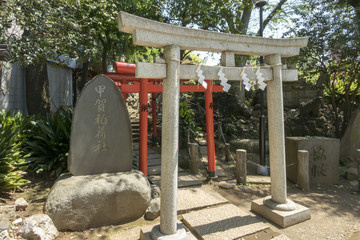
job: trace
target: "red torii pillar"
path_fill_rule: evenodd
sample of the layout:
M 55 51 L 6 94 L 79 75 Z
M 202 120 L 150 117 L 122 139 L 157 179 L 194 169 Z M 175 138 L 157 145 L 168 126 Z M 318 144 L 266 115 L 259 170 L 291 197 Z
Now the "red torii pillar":
M 148 79 L 140 79 L 140 92 L 139 96 L 140 106 L 140 129 L 139 150 L 139 170 L 143 172 L 146 177 L 147 175 L 147 142 L 148 120 Z
M 215 177 L 216 175 L 216 170 L 215 153 L 214 132 L 213 108 L 213 104 L 212 89 L 213 85 L 211 80 L 204 80 L 207 82 L 208 86 L 205 92 L 205 100 L 206 122 L 207 142 L 208 164 L 208 169 L 209 177 Z
M 156 97 L 156 93 L 152 93 L 152 119 L 153 123 L 152 121 L 153 133 L 152 138 L 154 143 L 158 142 L 157 141 L 157 110 Z

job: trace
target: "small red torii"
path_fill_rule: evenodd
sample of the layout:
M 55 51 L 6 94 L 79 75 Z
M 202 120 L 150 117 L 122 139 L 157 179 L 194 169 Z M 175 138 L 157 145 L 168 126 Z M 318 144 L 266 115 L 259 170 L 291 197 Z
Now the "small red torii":
M 157 138 L 156 117 L 156 93 L 160 93 L 163 92 L 163 85 L 154 83 L 161 83 L 164 79 L 155 79 L 135 78 L 135 71 L 136 65 L 132 63 L 120 62 L 114 62 L 114 68 L 116 72 L 112 73 L 106 73 L 105 75 L 114 81 L 120 88 L 125 100 L 127 99 L 127 93 L 139 93 L 140 103 L 140 128 L 139 151 L 139 170 L 143 172 L 146 177 L 147 175 L 147 143 L 148 121 L 148 93 L 152 93 L 152 104 L 153 134 L 153 138 Z M 215 155 L 214 130 L 213 111 L 213 101 L 212 92 L 223 92 L 223 86 L 217 86 L 210 80 L 205 80 L 208 85 L 207 89 L 200 85 L 180 85 L 180 92 L 205 92 L 206 129 L 207 135 L 208 170 L 209 177 L 215 177 L 216 168 Z M 180 81 L 187 81 L 190 79 L 180 79 Z

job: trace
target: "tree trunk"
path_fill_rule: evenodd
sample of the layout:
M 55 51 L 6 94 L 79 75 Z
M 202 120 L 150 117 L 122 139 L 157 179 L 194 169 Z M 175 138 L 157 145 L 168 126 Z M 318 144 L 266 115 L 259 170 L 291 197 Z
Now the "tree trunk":
M 102 69 L 103 73 L 107 73 L 107 50 L 105 46 L 104 47 L 102 55 Z
M 81 76 L 81 80 L 79 86 L 79 92 L 81 92 L 81 91 L 87 82 L 88 80 L 88 72 L 89 62 L 87 61 L 85 62 L 83 62 L 83 64 Z
M 46 114 L 51 112 L 51 100 L 49 90 L 49 84 L 47 70 L 47 63 L 39 65 L 29 65 L 26 69 L 26 102 L 28 113 L 29 115 L 38 114 L 45 116 Z
M 242 34 L 246 34 L 247 32 L 248 27 L 252 11 L 253 7 L 252 4 L 252 0 L 246 0 L 244 4 L 246 4 L 245 5 L 241 19 L 241 23 L 243 23 L 237 27 L 238 31 L 242 33 Z

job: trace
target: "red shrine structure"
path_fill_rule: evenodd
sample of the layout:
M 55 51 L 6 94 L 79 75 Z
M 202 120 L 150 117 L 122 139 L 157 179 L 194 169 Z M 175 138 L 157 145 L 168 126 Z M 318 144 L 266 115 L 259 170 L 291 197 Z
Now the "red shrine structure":
M 114 68 L 116 72 L 104 74 L 113 80 L 119 87 L 126 101 L 127 97 L 127 93 L 139 93 L 140 109 L 140 128 L 139 151 L 139 170 L 143 172 L 146 177 L 147 175 L 147 157 L 148 117 L 148 94 L 152 93 L 152 126 L 153 130 L 152 134 L 155 140 L 157 136 L 156 119 L 156 93 L 163 93 L 163 84 L 162 86 L 163 79 L 157 79 L 135 78 L 135 71 L 136 65 L 132 63 L 120 62 L 114 62 Z M 215 159 L 214 127 L 213 114 L 213 101 L 212 92 L 223 92 L 223 86 L 216 85 L 210 80 L 205 80 L 208 85 L 207 89 L 200 85 L 180 85 L 180 92 L 205 92 L 205 98 L 206 124 L 207 142 L 208 164 L 208 173 L 210 177 L 215 177 L 216 166 Z M 179 79 L 183 82 L 190 79 Z

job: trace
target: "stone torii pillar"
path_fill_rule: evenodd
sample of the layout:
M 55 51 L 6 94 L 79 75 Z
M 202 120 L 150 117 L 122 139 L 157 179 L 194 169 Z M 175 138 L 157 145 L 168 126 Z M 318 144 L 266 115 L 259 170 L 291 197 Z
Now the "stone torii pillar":
M 163 115 L 162 120 L 163 128 L 162 132 L 161 159 L 161 193 L 160 232 L 166 235 L 174 235 L 177 231 L 177 189 L 178 167 L 178 141 L 179 133 L 178 129 L 179 121 L 179 100 L 180 80 L 179 76 L 180 64 L 180 49 L 178 45 L 172 45 L 165 47 L 164 52 L 166 64 L 166 75 L 167 77 L 163 83 Z
M 152 239 L 184 239 L 188 237 L 183 227 L 177 223 L 177 207 L 176 203 L 177 197 L 178 125 L 179 95 L 179 79 L 198 79 L 196 72 L 197 66 L 189 65 L 180 65 L 179 56 L 179 50 L 191 50 L 215 52 L 228 52 L 236 54 L 264 56 L 270 67 L 262 68 L 263 77 L 267 83 L 269 114 L 270 152 L 270 159 L 272 188 L 271 197 L 254 201 L 252 205 L 252 210 L 282 226 L 288 226 L 310 218 L 308 209 L 296 204 L 287 199 L 286 188 L 285 158 L 282 87 L 282 82 L 286 80 L 297 80 L 297 70 L 282 70 L 281 57 L 289 57 L 298 55 L 300 48 L 307 46 L 307 38 L 275 39 L 221 33 L 181 27 L 154 21 L 135 16 L 121 11 L 118 19 L 120 31 L 131 34 L 135 45 L 164 48 L 166 64 L 136 63 L 136 78 L 164 78 L 163 101 L 163 109 L 161 187 L 161 207 L 160 226 L 155 226 L 151 233 Z M 223 72 L 228 80 L 242 81 L 241 74 L 244 68 L 224 67 Z M 201 66 L 205 79 L 217 80 L 220 67 Z M 249 79 L 255 79 L 252 70 L 245 69 Z M 285 212 L 283 218 L 279 221 L 279 214 L 273 212 Z

